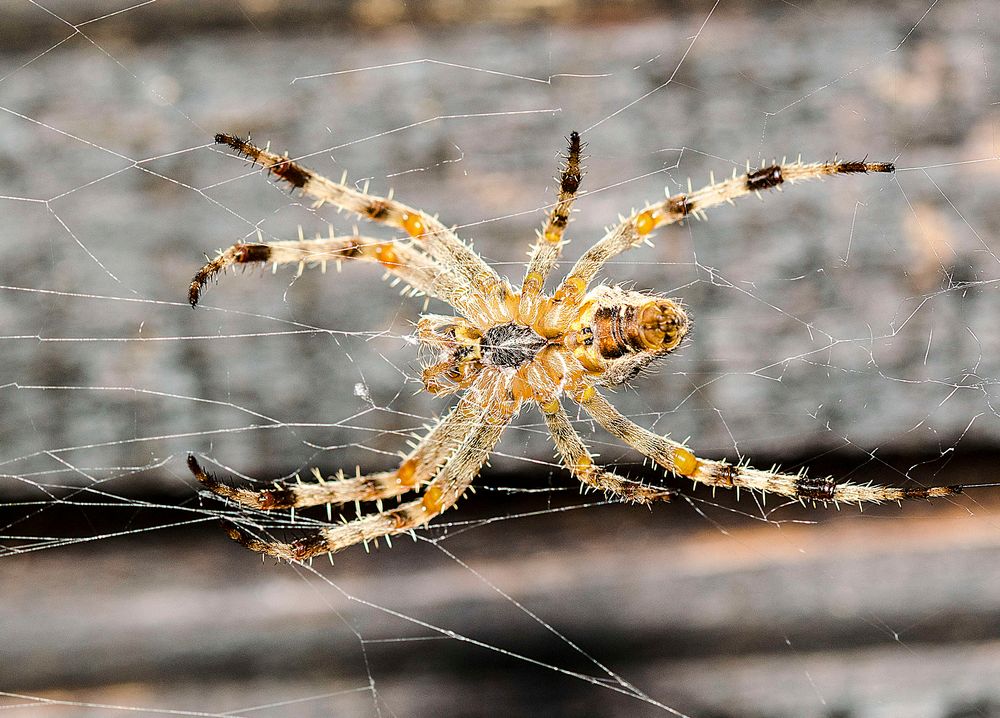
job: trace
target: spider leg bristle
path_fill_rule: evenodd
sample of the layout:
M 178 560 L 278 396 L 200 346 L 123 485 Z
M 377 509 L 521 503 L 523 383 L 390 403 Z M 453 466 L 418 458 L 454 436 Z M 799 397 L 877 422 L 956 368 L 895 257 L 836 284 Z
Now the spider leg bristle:
M 356 514 L 359 519 L 362 516 L 360 500 L 355 500 L 355 501 Z
M 332 523 L 332 504 L 328 503 L 324 506 L 326 506 L 327 521 Z
M 289 512 L 290 522 L 290 523 L 294 524 L 295 522 L 295 508 L 291 507 Z

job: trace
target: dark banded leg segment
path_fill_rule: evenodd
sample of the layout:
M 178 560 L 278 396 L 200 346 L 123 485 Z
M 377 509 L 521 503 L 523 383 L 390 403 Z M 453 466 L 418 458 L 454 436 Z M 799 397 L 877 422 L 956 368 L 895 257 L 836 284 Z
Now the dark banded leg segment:
M 575 289 L 577 284 L 581 293 L 606 263 L 623 252 L 644 242 L 652 231 L 658 227 L 678 222 L 690 216 L 703 219 L 707 210 L 724 203 L 731 203 L 737 198 L 801 181 L 843 174 L 891 173 L 896 170 L 892 163 L 861 160 L 817 163 L 776 163 L 753 171 L 748 166 L 745 174 L 737 175 L 735 169 L 731 178 L 717 182 L 712 175 L 709 185 L 696 190 L 670 196 L 660 203 L 646 206 L 643 210 L 623 219 L 581 257 L 571 271 L 564 285 L 568 289 Z
M 188 467 L 201 484 L 218 496 L 232 500 L 246 507 L 264 510 L 300 508 L 327 504 L 332 505 L 378 501 L 399 496 L 430 482 L 438 469 L 459 446 L 469 427 L 479 420 L 482 408 L 465 397 L 424 436 L 395 470 L 347 477 L 342 470 L 324 480 L 318 469 L 313 469 L 314 483 L 293 483 L 262 490 L 254 490 L 233 486 L 204 471 L 193 454 L 188 456 Z
M 570 218 L 571 209 L 583 177 L 582 154 L 583 144 L 578 133 L 573 131 L 568 138 L 568 149 L 559 179 L 559 189 L 556 203 L 550 211 L 547 220 L 534 245 L 522 285 L 522 290 L 518 312 L 521 317 L 531 317 L 537 310 L 537 306 L 544 282 L 560 258 L 564 242 L 563 237 Z
M 408 243 L 382 240 L 358 235 L 335 237 L 331 236 L 327 238 L 305 239 L 264 243 L 236 243 L 208 262 L 196 273 L 189 286 L 189 302 L 196 307 L 206 285 L 232 265 L 270 264 L 274 267 L 290 264 L 299 266 L 299 274 L 308 266 L 319 266 L 324 272 L 329 262 L 339 263 L 346 260 L 359 260 L 379 263 L 392 275 L 401 279 L 415 289 L 429 296 L 449 301 L 461 292 L 452 275 L 446 272 L 430 257 Z
M 433 477 L 420 498 L 400 505 L 395 508 L 361 516 L 354 520 L 324 527 L 310 535 L 292 542 L 270 541 L 264 540 L 233 524 L 225 523 L 230 538 L 255 551 L 290 561 L 302 561 L 321 554 L 334 553 L 352 545 L 407 532 L 423 525 L 455 504 L 468 488 L 498 441 L 516 409 L 515 403 L 500 398 L 505 396 L 498 374 L 484 373 L 449 417 L 457 417 L 453 426 L 459 438 L 444 455 L 434 454 L 440 461 L 428 461 L 425 465 Z M 205 474 L 192 456 L 188 465 L 198 478 L 216 493 L 220 493 L 202 478 Z M 428 442 L 426 438 L 415 452 Z
M 493 294 L 501 298 L 506 292 L 506 286 L 497 273 L 450 229 L 438 220 L 396 200 L 391 196 L 376 196 L 333 181 L 314 172 L 288 157 L 276 154 L 233 135 L 219 133 L 215 137 L 215 142 L 228 146 L 281 180 L 315 200 L 317 207 L 326 204 L 357 214 L 361 218 L 403 230 L 420 247 L 456 275 L 466 290 L 465 294 L 448 300 L 455 308 L 474 321 L 489 317 L 496 319 L 490 299 Z
M 653 433 L 636 424 L 623 415 L 599 394 L 587 392 L 588 396 L 577 399 L 583 408 L 607 431 L 676 475 L 713 487 L 747 489 L 765 494 L 775 494 L 804 502 L 839 503 L 879 503 L 911 499 L 949 497 L 962 493 L 963 485 L 907 488 L 839 482 L 832 478 L 815 478 L 804 475 L 761 470 L 698 457 L 681 444 Z

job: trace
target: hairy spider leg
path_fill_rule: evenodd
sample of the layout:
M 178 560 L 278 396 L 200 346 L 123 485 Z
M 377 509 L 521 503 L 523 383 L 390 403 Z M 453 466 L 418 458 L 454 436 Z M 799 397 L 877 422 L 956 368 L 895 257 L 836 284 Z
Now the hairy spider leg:
M 428 255 L 404 241 L 387 241 L 359 235 L 335 237 L 331 235 L 325 238 L 234 244 L 204 265 L 193 278 L 189 290 L 189 303 L 196 306 L 208 282 L 231 266 L 239 264 L 271 264 L 274 268 L 287 264 L 297 264 L 301 273 L 305 267 L 319 265 L 324 273 L 329 262 L 339 263 L 344 260 L 358 260 L 380 263 L 389 274 L 403 280 L 412 288 L 429 296 L 451 303 L 467 292 L 459 283 L 453 274 L 445 270 Z
M 694 191 L 670 196 L 660 203 L 648 206 L 624 219 L 606 233 L 604 237 L 587 250 L 575 264 L 558 291 L 571 300 L 566 303 L 568 307 L 581 298 L 596 275 L 607 262 L 622 253 L 644 242 L 655 228 L 681 221 L 690 216 L 702 219 L 708 209 L 750 194 L 760 195 L 763 190 L 778 188 L 784 184 L 842 174 L 891 173 L 895 171 L 894 164 L 887 162 L 869 162 L 863 161 L 839 161 L 805 164 L 800 161 L 769 165 L 754 171 L 749 170 L 738 177 L 734 169 L 732 178 L 717 183 L 712 176 L 710 184 Z
M 465 397 L 476 407 L 470 430 L 445 459 L 420 498 L 401 504 L 395 508 L 361 516 L 353 520 L 323 527 L 311 535 L 292 542 L 268 541 L 254 536 L 244 529 L 227 523 L 228 536 L 250 549 L 289 561 L 300 561 L 324 554 L 331 554 L 358 543 L 365 543 L 418 528 L 457 503 L 467 490 L 492 451 L 517 408 L 518 403 L 507 400 L 500 371 L 484 371 Z
M 615 496 L 625 501 L 640 504 L 649 504 L 655 501 L 670 501 L 676 492 L 650 486 L 623 478 L 614 472 L 596 466 L 591 455 L 580 436 L 572 426 L 565 410 L 558 399 L 539 405 L 564 466 L 581 482 L 585 485 Z
M 257 491 L 229 485 L 203 470 L 193 455 L 188 456 L 188 467 L 203 486 L 218 495 L 233 500 L 247 507 L 266 510 L 309 507 L 324 504 L 341 505 L 350 503 L 378 501 L 398 496 L 417 489 L 430 481 L 450 454 L 456 450 L 481 413 L 479 405 L 464 396 L 418 443 L 395 470 L 348 476 L 341 470 L 324 480 L 318 470 L 313 470 L 317 481 L 308 483 L 294 483 Z
M 748 489 L 768 494 L 775 494 L 802 501 L 840 503 L 878 503 L 908 499 L 947 497 L 962 493 L 962 485 L 905 488 L 837 481 L 831 477 L 822 478 L 808 477 L 804 473 L 792 474 L 759 470 L 748 466 L 704 459 L 696 456 L 682 444 L 653 433 L 634 423 L 622 414 L 602 396 L 595 391 L 576 398 L 586 412 L 610 433 L 673 473 L 713 487 Z
M 496 306 L 506 311 L 505 301 L 510 287 L 465 242 L 437 219 L 387 196 L 383 197 L 356 190 L 317 174 L 285 156 L 280 156 L 233 135 L 217 134 L 214 141 L 227 145 L 280 179 L 317 201 L 317 207 L 326 204 L 355 213 L 361 218 L 401 229 L 432 256 L 458 275 L 467 288 L 463 296 L 457 298 L 455 308 L 472 321 L 485 326 L 499 319 L 510 320 L 506 312 L 498 316 Z M 489 301 L 493 297 L 500 298 L 499 302 Z
M 563 236 L 570 219 L 571 209 L 583 177 L 582 154 L 583 145 L 578 132 L 573 131 L 568 138 L 568 148 L 560 174 L 557 201 L 550 211 L 545 224 L 533 247 L 523 280 L 518 312 L 524 322 L 530 324 L 538 309 L 540 302 L 539 297 L 546 279 L 560 258 L 564 244 Z

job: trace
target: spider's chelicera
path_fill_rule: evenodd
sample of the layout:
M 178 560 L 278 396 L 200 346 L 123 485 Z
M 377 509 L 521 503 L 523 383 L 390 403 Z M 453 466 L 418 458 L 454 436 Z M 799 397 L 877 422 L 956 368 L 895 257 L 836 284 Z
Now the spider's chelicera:
M 671 499 L 676 490 L 630 480 L 596 465 L 562 404 L 564 397 L 576 403 L 604 429 L 674 475 L 715 487 L 744 488 L 810 502 L 876 502 L 955 495 L 962 486 L 896 488 L 784 473 L 698 457 L 684 445 L 640 427 L 615 409 L 598 390 L 631 381 L 649 364 L 676 349 L 691 328 L 681 301 L 607 284 L 590 285 L 607 261 L 644 242 L 655 228 L 699 216 L 715 205 L 792 182 L 838 174 L 895 171 L 891 163 L 855 161 L 777 163 L 688 192 L 670 196 L 624 218 L 581 256 L 552 295 L 542 288 L 560 258 L 571 209 L 582 178 L 580 136 L 571 133 L 556 200 L 536 241 L 520 288 L 511 286 L 453 231 L 431 216 L 388 197 L 378 197 L 322 177 L 294 161 L 227 134 L 214 138 L 306 195 L 369 220 L 402 230 L 407 238 L 387 240 L 358 235 L 234 245 L 209 262 L 193 277 L 188 298 L 195 306 L 207 282 L 233 264 L 318 265 L 352 259 L 376 262 L 417 291 L 451 305 L 457 315 L 423 315 L 416 326 L 417 339 L 433 354 L 421 377 L 427 391 L 439 395 L 462 393 L 458 401 L 394 470 L 347 477 L 342 471 L 326 479 L 316 469 L 314 483 L 295 483 L 258 491 L 231 486 L 206 473 L 192 454 L 187 463 L 198 480 L 214 493 L 256 510 L 376 502 L 375 511 L 325 526 L 308 537 L 287 543 L 258 537 L 231 524 L 229 535 L 249 548 L 287 560 L 300 560 L 416 529 L 455 504 L 472 483 L 509 422 L 525 403 L 539 406 L 564 466 L 584 485 L 640 505 Z M 384 509 L 382 500 L 400 498 L 396 506 Z M 420 495 L 408 501 L 400 500 L 411 491 Z

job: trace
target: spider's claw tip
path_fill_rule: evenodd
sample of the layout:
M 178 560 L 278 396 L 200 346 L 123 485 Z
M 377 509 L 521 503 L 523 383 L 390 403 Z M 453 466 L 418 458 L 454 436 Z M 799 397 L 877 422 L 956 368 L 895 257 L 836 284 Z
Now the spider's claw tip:
M 260 551 L 256 544 L 260 543 L 247 532 L 236 524 L 226 519 L 219 519 L 219 524 L 228 537 L 232 540 L 251 550 Z
M 235 540 L 239 540 L 235 537 L 245 535 L 245 532 L 241 529 L 233 522 L 225 518 L 218 519 L 219 526 L 229 535 L 229 537 Z
M 216 478 L 205 471 L 198 461 L 193 453 L 189 453 L 187 457 L 187 464 L 188 468 L 197 480 L 204 486 L 210 490 L 218 494 L 219 490 L 222 485 Z
M 186 462 L 188 467 L 192 474 L 199 478 L 205 474 L 193 452 L 188 452 Z

